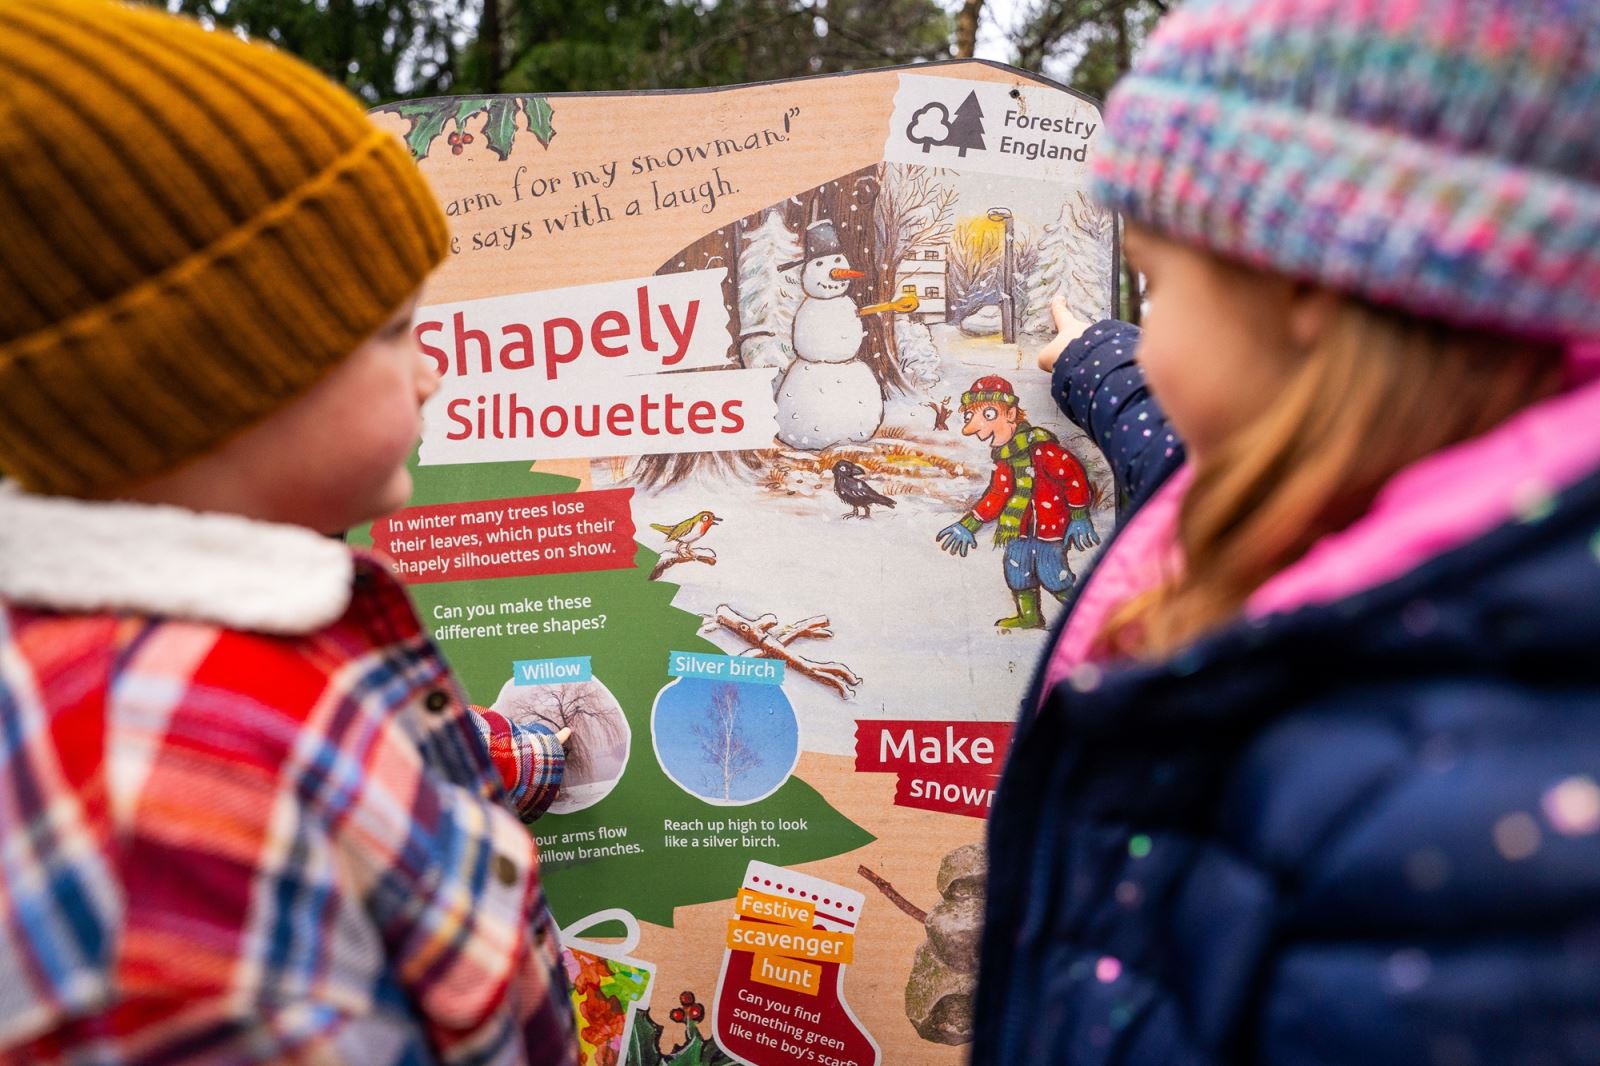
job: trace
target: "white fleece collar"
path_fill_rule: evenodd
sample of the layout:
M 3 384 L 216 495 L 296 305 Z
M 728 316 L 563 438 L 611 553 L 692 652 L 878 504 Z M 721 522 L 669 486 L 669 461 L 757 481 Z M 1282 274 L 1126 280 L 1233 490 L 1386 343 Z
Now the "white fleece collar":
M 91 612 L 129 612 L 209 623 L 243 630 L 290 635 L 309 633 L 341 617 L 350 602 L 353 567 L 351 552 L 343 544 L 300 527 L 267 523 L 227 514 L 200 514 L 175 507 L 34 495 L 0 484 L 0 599 L 53 610 Z

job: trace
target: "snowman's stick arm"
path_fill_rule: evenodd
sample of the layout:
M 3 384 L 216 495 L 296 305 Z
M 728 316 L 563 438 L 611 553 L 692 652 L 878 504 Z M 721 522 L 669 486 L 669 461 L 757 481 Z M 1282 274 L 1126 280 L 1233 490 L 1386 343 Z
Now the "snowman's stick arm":
M 858 317 L 866 317 L 872 315 L 887 313 L 908 313 L 916 311 L 920 305 L 920 299 L 913 293 L 905 293 L 891 301 L 866 306 L 857 310 Z

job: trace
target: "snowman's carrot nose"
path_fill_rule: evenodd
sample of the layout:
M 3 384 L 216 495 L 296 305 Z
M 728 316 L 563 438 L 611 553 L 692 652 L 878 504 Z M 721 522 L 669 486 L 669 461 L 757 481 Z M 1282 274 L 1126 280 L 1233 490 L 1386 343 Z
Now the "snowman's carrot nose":
M 830 278 L 837 280 L 843 280 L 864 277 L 864 273 L 860 271 L 844 268 L 835 268 L 830 271 Z

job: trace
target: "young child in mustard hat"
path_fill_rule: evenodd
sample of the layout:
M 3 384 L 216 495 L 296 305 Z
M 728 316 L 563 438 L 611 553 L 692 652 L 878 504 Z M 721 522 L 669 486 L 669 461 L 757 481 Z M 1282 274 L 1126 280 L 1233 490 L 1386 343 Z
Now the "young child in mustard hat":
M 369 121 L 356 101 L 296 60 L 153 10 L 82 0 L 5 0 L 0 16 L 0 467 L 0 816 L 0 1062 L 575 1062 L 571 1014 L 527 821 L 552 800 L 563 766 L 559 740 L 472 709 L 387 565 L 325 536 L 402 506 L 421 405 L 435 386 L 408 328 L 419 288 L 447 249 L 445 221 L 401 143 Z
M 1063 410 L 1097 439 L 1130 506 L 1076 592 L 1022 712 L 990 821 L 990 883 L 975 1016 L 974 1064 L 1069 1063 L 1073 1066 L 1501 1066 L 1600 1062 L 1600 366 L 1600 11 L 1593 0 L 1183 0 L 1160 25 L 1108 103 L 1093 174 L 1100 199 L 1124 217 L 1127 253 L 1151 283 L 1144 325 L 1073 323 L 1058 304 L 1062 339 L 1045 354 Z

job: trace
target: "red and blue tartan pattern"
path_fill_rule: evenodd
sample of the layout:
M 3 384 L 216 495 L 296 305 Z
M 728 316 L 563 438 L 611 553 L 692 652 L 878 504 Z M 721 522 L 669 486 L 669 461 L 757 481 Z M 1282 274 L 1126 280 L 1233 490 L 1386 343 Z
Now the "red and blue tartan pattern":
M 132 616 L 64 614 L 0 605 L 0 974 L 0 1062 L 149 1062 L 570 1063 L 577 1059 L 557 936 L 540 888 L 534 842 L 511 805 L 530 818 L 553 798 L 562 767 L 559 745 L 491 713 L 474 711 L 418 620 L 403 587 L 376 558 L 358 554 L 353 602 L 340 620 L 307 636 L 263 636 L 197 623 Z

